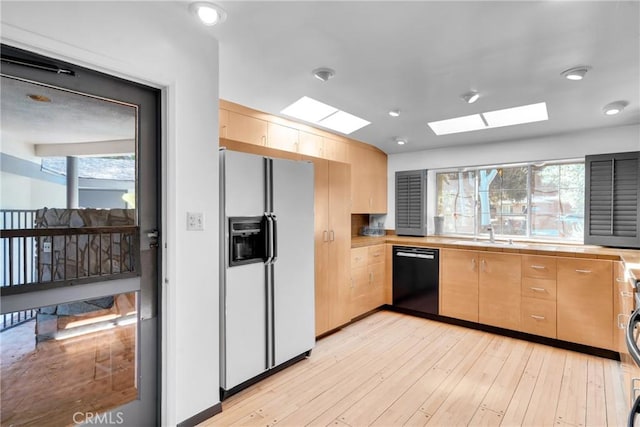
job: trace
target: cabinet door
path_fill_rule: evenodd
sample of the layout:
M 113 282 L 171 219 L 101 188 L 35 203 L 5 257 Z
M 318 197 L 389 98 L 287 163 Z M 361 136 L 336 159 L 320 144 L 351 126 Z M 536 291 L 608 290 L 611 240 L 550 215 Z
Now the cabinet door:
M 480 272 L 479 277 L 479 322 L 485 324 L 519 331 L 521 318 L 521 263 L 520 254 L 492 253 L 479 253 Z
M 298 152 L 301 154 L 307 155 L 320 158 L 324 158 L 324 145 L 323 138 L 320 136 L 308 133 L 303 131 L 299 131 L 298 142 Z
M 351 249 L 351 267 L 350 296 L 349 300 L 350 308 L 350 318 L 354 318 L 366 312 L 368 304 L 367 298 L 370 286 L 370 278 L 367 259 L 368 257 L 368 248 L 365 247 Z
M 316 337 L 333 329 L 330 317 L 330 308 L 333 300 L 337 298 L 330 286 L 329 279 L 329 273 L 330 269 L 329 260 L 329 239 L 328 235 L 329 231 L 329 170 L 328 161 L 321 159 L 312 159 L 314 164 L 314 200 L 315 206 L 314 210 L 315 232 L 315 305 L 316 327 Z
M 440 313 L 445 316 L 474 322 L 478 322 L 478 256 L 476 252 L 472 251 L 448 249 L 442 249 L 440 253 L 441 261 L 440 306 Z
M 296 129 L 270 122 L 268 123 L 267 144 L 268 147 L 290 152 L 298 152 L 298 145 L 299 131 Z
M 369 173 L 370 164 L 369 153 L 368 149 L 355 145 L 349 145 L 348 148 L 349 161 L 352 166 L 351 199 L 352 203 L 351 209 L 352 213 L 371 213 L 370 207 L 371 201 L 371 185 Z
M 324 137 L 323 138 L 323 144 L 324 152 L 323 157 L 329 160 L 341 162 L 349 162 L 348 148 L 346 142 L 340 140 Z
M 228 125 L 226 131 L 226 138 L 232 140 L 248 143 L 256 145 L 266 146 L 267 130 L 267 122 L 259 119 L 241 114 L 229 110 L 228 115 Z
M 330 312 L 331 325 L 334 328 L 346 323 L 351 319 L 349 308 L 350 288 L 350 261 L 351 239 L 350 192 L 350 165 L 337 162 L 328 162 L 329 172 L 328 186 L 329 190 L 329 265 L 329 285 L 334 293 L 335 297 L 332 301 Z
M 370 213 L 387 213 L 387 155 L 381 152 L 373 151 L 369 155 L 371 156 L 370 169 L 371 188 L 370 191 Z
M 613 338 L 612 261 L 605 260 L 558 258 L 557 295 L 557 338 L 563 340 L 608 349 L 613 349 Z

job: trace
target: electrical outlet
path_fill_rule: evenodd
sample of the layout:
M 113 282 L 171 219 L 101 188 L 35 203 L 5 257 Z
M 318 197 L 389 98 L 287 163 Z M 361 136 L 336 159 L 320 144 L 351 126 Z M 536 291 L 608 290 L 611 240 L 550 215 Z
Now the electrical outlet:
M 50 253 L 51 251 L 51 242 L 43 242 L 42 249 L 44 253 Z
M 204 217 L 203 213 L 199 212 L 187 212 L 187 230 L 194 231 L 200 231 L 204 230 Z

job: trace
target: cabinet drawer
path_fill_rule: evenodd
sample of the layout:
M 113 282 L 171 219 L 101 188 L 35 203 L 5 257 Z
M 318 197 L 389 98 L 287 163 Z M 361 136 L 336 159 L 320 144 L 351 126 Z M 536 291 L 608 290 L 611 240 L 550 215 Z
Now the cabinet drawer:
M 351 248 L 351 268 L 353 269 L 366 266 L 368 262 L 368 247 L 362 247 L 360 248 Z
M 559 283 L 573 282 L 577 282 L 583 285 L 592 284 L 596 285 L 601 284 L 607 284 L 611 290 L 612 274 L 612 262 L 607 260 L 562 258 L 558 265 L 558 270 L 557 279 Z
M 554 302 L 556 299 L 556 279 L 542 279 L 538 278 L 524 277 L 522 280 L 521 296 L 525 297 L 549 300 Z
M 374 246 L 368 246 L 368 264 L 372 264 L 384 262 L 385 250 L 385 245 L 376 245 Z
M 522 273 L 523 277 L 546 279 L 556 279 L 557 265 L 555 257 L 524 255 L 522 257 Z
M 555 301 L 544 300 L 540 299 L 523 297 L 521 304 L 521 328 L 523 332 L 551 338 L 556 338 L 556 305 Z

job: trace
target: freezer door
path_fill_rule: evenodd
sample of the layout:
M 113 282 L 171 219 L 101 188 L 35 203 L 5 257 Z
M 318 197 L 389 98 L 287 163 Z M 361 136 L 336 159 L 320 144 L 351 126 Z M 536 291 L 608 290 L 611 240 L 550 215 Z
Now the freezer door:
M 224 157 L 223 165 L 224 169 L 222 183 L 225 211 L 225 216 L 236 216 L 240 217 L 247 216 L 259 216 L 265 212 L 265 157 L 245 153 L 223 150 L 220 155 Z
M 223 332 L 223 368 L 222 388 L 228 390 L 261 373 L 267 369 L 267 352 L 266 337 L 267 323 L 265 271 L 264 263 L 237 266 L 227 269 L 224 310 L 225 309 Z
M 273 294 L 275 366 L 312 349 L 315 343 L 314 286 L 314 182 L 313 167 L 311 163 L 274 159 L 272 170 L 273 211 L 277 222 L 277 260 L 273 263 L 274 275 Z

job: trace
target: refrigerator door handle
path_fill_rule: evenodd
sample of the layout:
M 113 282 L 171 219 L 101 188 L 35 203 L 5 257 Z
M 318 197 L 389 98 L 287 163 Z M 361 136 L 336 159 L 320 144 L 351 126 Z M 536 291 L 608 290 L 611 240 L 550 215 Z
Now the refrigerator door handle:
M 271 264 L 273 261 L 273 221 L 269 213 L 265 213 L 264 216 L 266 221 L 265 234 L 265 257 L 266 255 L 265 264 L 267 265 Z
M 272 213 L 271 215 L 272 223 L 272 232 L 271 236 L 272 244 L 272 261 L 270 262 L 274 263 L 276 262 L 278 257 L 277 230 L 277 220 L 276 215 Z

